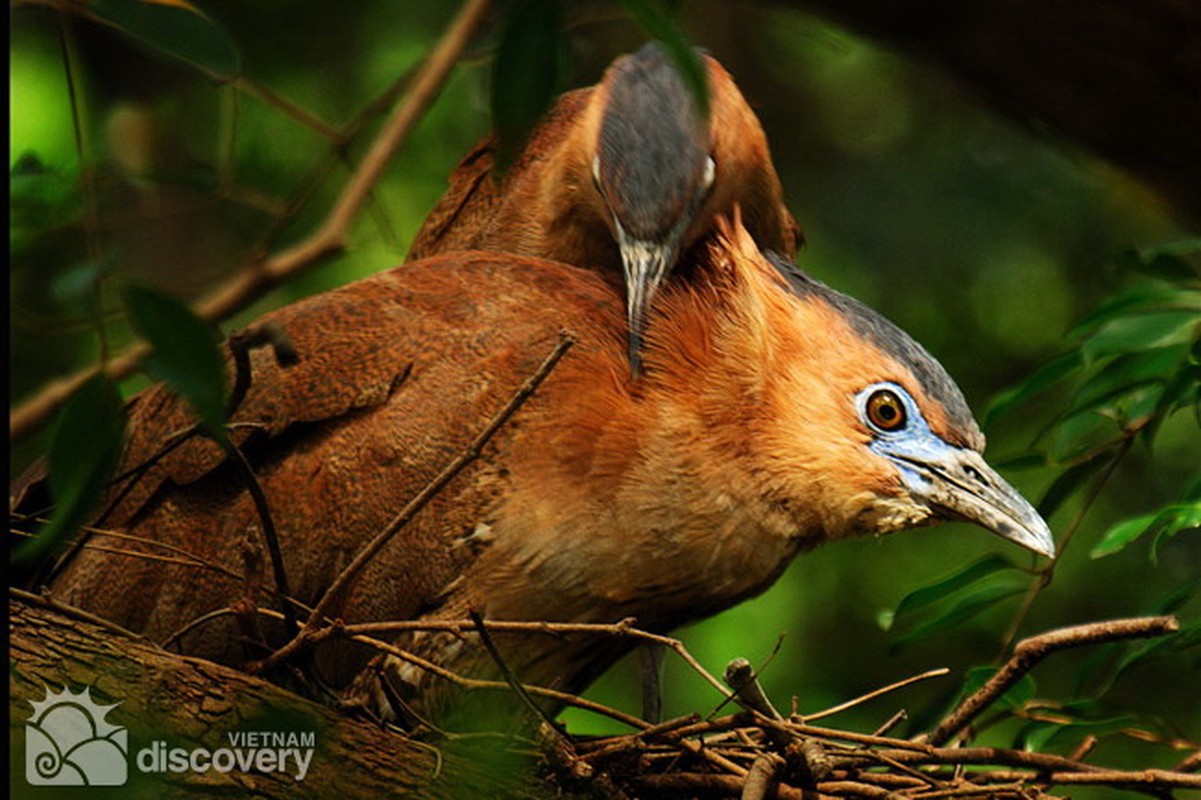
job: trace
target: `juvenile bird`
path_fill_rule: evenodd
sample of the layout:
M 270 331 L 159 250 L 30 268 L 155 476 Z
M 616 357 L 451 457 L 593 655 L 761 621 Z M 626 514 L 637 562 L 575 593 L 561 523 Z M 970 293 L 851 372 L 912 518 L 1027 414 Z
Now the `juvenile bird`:
M 670 56 L 655 42 L 614 62 L 597 86 L 564 95 L 531 134 L 522 154 L 502 177 L 494 174 L 495 141 L 491 137 L 478 144 L 453 173 L 448 190 L 420 230 L 409 253 L 409 261 L 457 249 L 489 249 L 555 260 L 606 273 L 612 279 L 625 279 L 630 363 L 636 373 L 647 314 L 658 289 L 683 252 L 712 228 L 714 215 L 740 205 L 745 225 L 761 248 L 792 259 L 801 241 L 800 230 L 782 202 L 782 191 L 760 123 L 725 69 L 711 57 L 701 56 L 707 75 L 709 110 L 704 115 Z
M 719 611 L 768 588 L 798 552 L 845 537 L 883 534 L 947 519 L 969 520 L 1040 554 L 1054 549 L 1046 523 L 980 456 L 984 441 L 959 390 L 936 360 L 903 332 L 863 305 L 764 255 L 742 224 L 721 222 L 697 250 L 695 271 L 666 288 L 648 323 L 644 380 L 626 379 L 623 298 L 594 272 L 554 262 L 488 252 L 462 252 L 409 264 L 268 314 L 291 338 L 301 361 L 287 369 L 256 353 L 250 386 L 230 428 L 269 500 L 293 593 L 311 607 L 358 550 L 480 431 L 568 329 L 579 339 L 546 381 L 474 461 L 382 551 L 331 613 L 347 621 L 461 620 L 473 609 L 489 620 L 611 622 L 634 616 L 639 626 L 660 632 Z M 167 562 L 84 548 L 51 586 L 53 594 L 160 641 L 188 627 L 178 642 L 184 652 L 237 664 L 245 658 L 238 627 L 229 615 L 209 615 L 247 593 L 243 540 L 257 541 L 259 520 L 241 475 L 217 447 L 198 439 L 162 454 L 190 418 L 182 402 L 160 385 L 130 402 L 131 437 L 121 470 L 161 457 L 122 495 L 100 525 L 148 540 L 121 540 L 115 549 L 171 554 Z M 505 662 L 522 681 L 578 692 L 632 645 L 624 638 L 496 634 Z M 400 636 L 398 646 L 464 676 L 497 677 L 497 667 L 474 635 L 427 632 Z M 394 695 L 423 718 L 441 719 L 464 700 L 447 681 L 405 661 L 389 663 Z M 371 654 L 331 638 L 316 654 L 315 669 L 328 684 L 345 686 Z M 283 636 L 272 620 L 263 621 L 269 645 Z

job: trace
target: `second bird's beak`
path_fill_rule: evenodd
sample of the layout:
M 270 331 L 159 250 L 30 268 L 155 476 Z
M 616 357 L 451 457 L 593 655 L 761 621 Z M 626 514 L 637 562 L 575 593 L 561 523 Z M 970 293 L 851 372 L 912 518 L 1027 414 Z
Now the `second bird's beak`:
M 649 241 L 628 235 L 618 222 L 616 227 L 627 292 L 627 315 L 629 330 L 629 359 L 633 373 L 638 374 L 640 362 L 640 352 L 649 312 L 655 295 L 669 268 L 675 261 L 678 249 L 678 237 L 673 235 L 663 242 Z
M 932 509 L 938 516 L 971 522 L 1044 556 L 1054 557 L 1055 545 L 1049 528 L 1036 509 L 973 450 L 948 444 L 932 434 L 925 436 L 876 442 L 873 449 L 896 464 L 913 499 Z

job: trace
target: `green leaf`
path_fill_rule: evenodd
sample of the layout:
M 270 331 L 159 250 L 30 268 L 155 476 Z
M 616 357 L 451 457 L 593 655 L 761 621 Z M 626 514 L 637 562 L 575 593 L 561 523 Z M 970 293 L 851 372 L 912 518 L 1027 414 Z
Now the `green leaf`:
M 1112 526 L 1102 535 L 1101 540 L 1089 551 L 1090 558 L 1095 559 L 1101 558 L 1118 552 L 1150 530 L 1157 517 L 1154 512 L 1129 519 Z
M 223 78 L 235 77 L 240 71 L 240 57 L 235 45 L 224 28 L 194 6 L 182 0 L 93 0 L 88 7 L 96 16 L 133 38 L 175 58 L 198 65 Z
M 660 42 L 675 63 L 686 85 L 689 89 L 702 115 L 707 116 L 709 111 L 709 95 L 707 71 L 699 55 L 677 24 L 661 5 L 645 0 L 620 0 L 622 5 L 645 31 Z
M 1077 465 L 1070 467 L 1060 474 L 1046 491 L 1038 505 L 1038 509 L 1041 516 L 1046 519 L 1053 515 L 1072 494 L 1094 473 L 1103 465 L 1104 459 L 1094 458 Z
M 1196 309 L 1167 310 L 1124 317 L 1111 321 L 1091 336 L 1082 346 L 1085 357 L 1091 361 L 1107 356 L 1148 350 L 1193 341 L 1201 327 L 1201 302 Z
M 100 500 L 118 465 L 124 436 L 125 422 L 122 399 L 116 385 L 104 375 L 98 373 L 78 388 L 60 412 L 48 453 L 48 486 L 54 506 L 50 520 L 35 538 L 19 546 L 14 553 L 14 561 L 24 564 L 35 563 L 77 530 Z
M 1037 690 L 1035 681 L 1030 674 L 1026 674 L 1004 692 L 996 702 L 1011 710 L 1020 708 L 1032 700 L 1035 696 Z M 960 694 L 960 700 L 969 696 L 979 690 L 999 671 L 999 667 L 989 665 L 969 668 L 965 676 L 963 687 Z
M 1071 747 L 1089 735 L 1100 737 L 1128 727 L 1137 721 L 1134 716 L 1123 716 L 1066 722 L 1060 722 L 1037 720 L 1024 727 L 1018 734 L 1015 747 L 1036 752 L 1042 752 L 1059 747 Z M 1063 713 L 1057 709 L 1056 714 Z
M 1050 458 L 1056 463 L 1071 464 L 1083 458 L 1093 460 L 1096 454 L 1117 441 L 1120 431 L 1112 419 L 1090 410 L 1070 415 L 1056 422 L 1054 426 L 1049 449 Z
M 1118 265 L 1125 269 L 1141 273 L 1172 282 L 1185 283 L 1197 280 L 1198 274 L 1183 257 L 1201 253 L 1201 239 L 1184 239 L 1159 244 L 1141 250 L 1131 249 L 1124 251 L 1118 255 Z
M 999 394 L 993 399 L 984 415 L 984 424 L 986 428 L 998 417 L 1014 408 L 1018 407 L 1032 398 L 1049 390 L 1083 366 L 1084 360 L 1080 350 L 1074 350 L 1055 359 L 1037 370 L 1023 383 Z
M 1135 314 L 1157 309 L 1177 307 L 1184 305 L 1196 305 L 1198 292 L 1150 283 L 1143 283 L 1110 297 L 1084 316 L 1068 334 L 1069 338 L 1080 337 L 1109 322 Z
M 1156 537 L 1152 555 L 1164 538 L 1169 538 L 1184 530 L 1192 529 L 1201 526 L 1201 500 L 1170 505 L 1158 511 L 1138 516 L 1114 525 L 1103 534 L 1100 541 L 1090 552 L 1090 558 L 1100 558 L 1117 552 L 1149 533 L 1154 533 Z
M 1191 601 L 1201 588 L 1201 577 L 1196 577 L 1174 588 L 1156 602 L 1150 612 L 1157 615 L 1175 614 Z
M 1167 253 L 1158 253 L 1148 261 L 1141 261 L 1137 271 L 1152 277 L 1175 282 L 1183 282 L 1197 279 L 1198 275 L 1185 260 L 1173 254 Z
M 51 284 L 51 292 L 57 302 L 67 310 L 94 324 L 99 324 L 102 319 L 102 309 L 100 305 L 100 290 L 102 282 L 106 279 L 114 263 L 109 259 L 100 261 L 87 261 L 70 267 L 54 277 Z
M 1157 521 L 1162 524 L 1156 532 L 1152 543 L 1150 556 L 1152 563 L 1158 564 L 1158 553 L 1162 543 L 1183 531 L 1194 530 L 1201 527 L 1201 502 L 1171 506 L 1161 511 Z
M 508 167 L 519 153 L 527 137 L 549 107 L 562 86 L 567 58 L 565 40 L 562 34 L 562 10 L 559 0 L 522 0 L 513 6 L 506 19 L 493 65 L 491 91 L 491 111 L 498 144 L 496 163 L 501 170 Z
M 1197 405 L 1201 397 L 1201 366 L 1189 363 L 1184 365 L 1163 389 L 1153 413 L 1153 418 L 1142 433 L 1148 445 L 1152 446 L 1162 423 L 1178 409 L 1190 405 Z
M 1189 348 L 1185 343 L 1123 355 L 1113 360 L 1084 383 L 1077 392 L 1073 400 L 1072 411 L 1080 410 L 1107 398 L 1151 382 L 1168 382 L 1176 375 L 1187 357 Z
M 138 331 L 154 348 L 154 353 L 145 361 L 145 369 L 154 377 L 167 383 L 191 404 L 193 410 L 205 425 L 209 435 L 224 440 L 226 378 L 223 358 L 217 344 L 217 335 L 212 327 L 194 315 L 187 306 L 175 298 L 144 287 L 130 286 L 125 289 L 124 299 L 131 320 Z
M 922 623 L 909 632 L 895 639 L 890 646 L 891 652 L 899 652 L 913 643 L 938 632 L 955 626 L 967 621 L 1010 598 L 1025 591 L 1023 587 L 1000 585 L 995 585 L 980 588 L 964 597 L 947 611 Z
M 975 583 L 1001 571 L 1021 569 L 1005 556 L 993 554 L 977 560 L 958 571 L 939 581 L 916 590 L 905 596 L 897 606 L 892 616 L 892 622 L 903 621 L 917 611 L 941 600 Z

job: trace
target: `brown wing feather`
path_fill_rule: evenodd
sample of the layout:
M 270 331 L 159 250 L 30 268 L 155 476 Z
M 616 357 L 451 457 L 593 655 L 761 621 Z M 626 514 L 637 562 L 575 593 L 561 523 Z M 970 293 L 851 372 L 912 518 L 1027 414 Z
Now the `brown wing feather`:
M 620 298 L 590 274 L 558 264 L 479 253 L 462 253 L 393 270 L 267 315 L 288 333 L 302 359 L 293 368 L 279 368 L 266 353 L 255 357 L 253 382 L 233 422 L 247 433 L 238 437 L 268 498 L 294 595 L 312 604 L 354 554 L 471 440 L 552 349 L 563 326 L 596 332 L 598 321 L 611 319 L 609 348 L 620 353 Z M 84 548 L 52 586 L 56 595 L 160 641 L 205 613 L 228 606 L 248 590 L 244 582 L 226 575 L 246 572 L 243 541 L 261 542 L 261 524 L 238 473 L 213 446 L 198 441 L 169 454 L 110 515 L 105 525 L 160 544 L 134 544 L 97 535 L 90 544 L 168 555 L 163 544 L 224 570 L 144 559 Z M 438 598 L 477 554 L 470 534 L 485 529 L 508 485 L 502 460 L 485 458 L 468 468 L 416 518 L 368 570 L 339 613 L 356 620 L 411 618 Z M 175 433 L 192 423 L 181 403 L 158 386 L 141 395 L 133 405 L 126 468 L 158 452 Z M 234 663 L 245 657 L 231 622 L 225 619 L 203 625 L 184 639 L 185 652 Z M 340 683 L 353 668 L 344 653 L 330 650 L 327 678 Z M 279 607 L 269 595 L 259 596 L 262 606 Z M 269 564 L 263 585 L 273 586 Z

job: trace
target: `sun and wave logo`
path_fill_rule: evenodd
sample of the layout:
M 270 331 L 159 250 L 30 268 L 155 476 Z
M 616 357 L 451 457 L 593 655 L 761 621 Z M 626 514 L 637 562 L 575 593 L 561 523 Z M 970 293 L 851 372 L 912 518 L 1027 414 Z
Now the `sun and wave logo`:
M 120 704 L 103 705 L 92 700 L 89 686 L 76 694 L 65 688 L 61 691 L 53 691 L 47 687 L 43 701 L 29 701 L 34 713 L 26 725 L 26 780 L 33 785 L 118 786 L 126 784 L 128 773 L 128 733 L 126 728 L 107 722 L 105 716 Z

